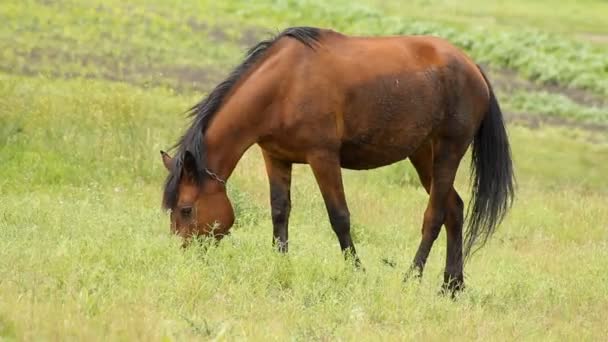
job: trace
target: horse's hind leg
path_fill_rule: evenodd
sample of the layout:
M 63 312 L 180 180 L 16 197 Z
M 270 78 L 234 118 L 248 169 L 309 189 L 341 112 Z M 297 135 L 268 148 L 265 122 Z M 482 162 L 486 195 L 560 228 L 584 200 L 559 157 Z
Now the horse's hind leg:
M 453 295 L 456 292 L 464 289 L 463 269 L 462 246 L 462 232 L 464 217 L 464 203 L 454 188 L 452 187 L 448 202 L 447 213 L 445 223 L 447 240 L 446 259 L 443 288 L 444 292 L 449 292 Z
M 350 230 L 350 216 L 345 197 L 343 186 L 339 155 L 335 153 L 322 151 L 314 153 L 307 158 L 315 177 L 323 197 L 329 217 L 332 228 L 337 235 L 342 252 L 345 254 L 345 258 L 351 257 L 358 268 L 360 265 L 360 261 L 356 254 L 356 250 L 351 237 Z
M 406 280 L 414 271 L 421 277 L 427 259 L 433 244 L 439 234 L 442 224 L 446 225 L 448 249 L 446 259 L 446 273 L 444 281 L 452 286 L 461 287 L 462 279 L 462 202 L 453 187 L 454 178 L 461 159 L 466 149 L 466 145 L 446 139 L 439 139 L 426 143 L 409 158 L 417 171 L 421 182 L 430 197 L 424 217 L 422 232 L 422 239 L 410 270 L 406 276 Z M 451 281 L 458 279 L 459 283 Z
M 422 239 L 415 258 L 412 265 L 406 274 L 405 280 L 407 281 L 411 276 L 420 277 L 423 271 L 425 263 L 431 248 L 439 232 L 442 223 L 431 222 L 433 213 L 430 205 L 431 203 L 429 199 L 425 212 L 422 231 Z M 433 150 L 432 142 L 428 141 L 421 146 L 414 154 L 409 157 L 418 174 L 421 183 L 429 195 L 431 193 L 431 189 L 433 166 Z

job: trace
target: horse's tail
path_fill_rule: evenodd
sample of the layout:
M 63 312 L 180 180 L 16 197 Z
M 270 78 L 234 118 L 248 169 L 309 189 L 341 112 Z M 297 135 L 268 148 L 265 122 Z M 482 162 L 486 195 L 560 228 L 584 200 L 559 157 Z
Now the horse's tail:
M 490 97 L 487 111 L 474 138 L 472 146 L 471 172 L 472 182 L 472 194 L 467 213 L 468 225 L 464 235 L 464 257 L 468 259 L 474 245 L 478 242 L 479 246 L 475 250 L 481 248 L 493 234 L 497 226 L 502 220 L 513 202 L 514 194 L 514 175 L 510 148 L 507 134 L 503 120 L 503 116 L 491 85 L 482 69 L 478 67 L 488 87 Z

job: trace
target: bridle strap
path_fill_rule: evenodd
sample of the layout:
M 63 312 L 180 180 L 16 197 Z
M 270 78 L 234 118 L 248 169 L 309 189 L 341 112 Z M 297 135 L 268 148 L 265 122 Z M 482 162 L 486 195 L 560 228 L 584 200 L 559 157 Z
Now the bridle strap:
M 215 173 L 210 170 L 207 168 L 204 169 L 204 170 L 207 174 L 208 175 L 213 179 L 217 181 L 223 185 L 225 188 L 226 184 L 226 180 L 223 179 Z

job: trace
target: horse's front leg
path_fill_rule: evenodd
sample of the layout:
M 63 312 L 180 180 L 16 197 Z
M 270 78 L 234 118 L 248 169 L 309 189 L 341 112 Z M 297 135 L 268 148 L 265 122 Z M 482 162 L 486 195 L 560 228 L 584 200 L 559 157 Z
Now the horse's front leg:
M 292 164 L 275 158 L 271 156 L 267 153 L 263 152 L 270 188 L 270 197 L 271 211 L 273 226 L 273 246 L 276 246 L 280 252 L 284 253 L 288 251 L 288 224 L 291 207 L 290 191 L 291 183 Z
M 343 186 L 339 155 L 336 153 L 322 151 L 315 153 L 308 157 L 308 162 L 313 172 L 323 197 L 332 227 L 338 238 L 342 252 L 345 254 L 345 258 L 352 258 L 356 266 L 360 267 L 360 261 L 357 255 L 350 233 L 350 216 L 345 197 Z

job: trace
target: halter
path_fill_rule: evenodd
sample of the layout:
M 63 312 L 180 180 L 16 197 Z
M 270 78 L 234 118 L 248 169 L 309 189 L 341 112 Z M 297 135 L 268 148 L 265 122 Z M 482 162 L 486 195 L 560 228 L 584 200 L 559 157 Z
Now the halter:
M 217 181 L 223 185 L 225 188 L 226 186 L 226 180 L 223 179 L 218 176 L 218 175 L 207 168 L 204 169 L 204 170 L 207 174 L 208 175 L 213 179 Z

